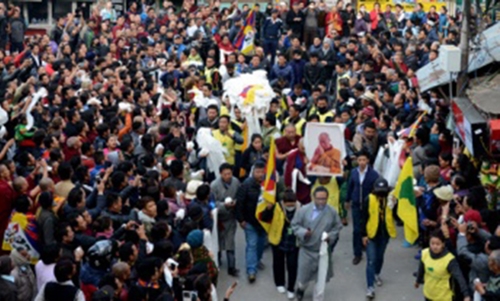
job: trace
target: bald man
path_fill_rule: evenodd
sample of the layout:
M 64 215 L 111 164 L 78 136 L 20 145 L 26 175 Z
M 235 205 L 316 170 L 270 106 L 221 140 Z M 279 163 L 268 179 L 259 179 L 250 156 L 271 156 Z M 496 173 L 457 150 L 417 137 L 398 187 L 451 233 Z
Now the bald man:
M 341 154 L 340 150 L 336 149 L 331 143 L 331 139 L 327 133 L 321 133 L 319 136 L 319 144 L 317 147 L 311 160 L 311 165 L 309 166 L 309 170 L 327 173 L 337 174 L 341 174 Z

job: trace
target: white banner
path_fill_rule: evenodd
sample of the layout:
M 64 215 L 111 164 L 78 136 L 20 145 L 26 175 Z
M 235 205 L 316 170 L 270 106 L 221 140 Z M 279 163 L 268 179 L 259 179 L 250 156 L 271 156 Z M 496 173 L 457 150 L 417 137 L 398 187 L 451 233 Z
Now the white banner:
M 480 45 L 470 50 L 469 57 L 469 63 L 468 72 L 470 73 L 495 61 L 500 61 L 500 22 L 490 28 L 484 31 L 480 38 Z M 419 69 L 416 73 L 421 91 L 425 91 L 430 89 L 450 82 L 450 73 L 445 71 L 439 62 L 438 58 Z M 456 80 L 457 75 L 453 74 L 452 80 Z

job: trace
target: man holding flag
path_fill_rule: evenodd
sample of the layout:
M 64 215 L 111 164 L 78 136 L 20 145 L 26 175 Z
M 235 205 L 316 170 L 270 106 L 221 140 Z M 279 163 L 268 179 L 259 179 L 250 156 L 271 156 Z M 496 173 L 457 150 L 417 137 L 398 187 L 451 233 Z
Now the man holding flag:
M 266 232 L 256 217 L 257 207 L 261 198 L 261 186 L 263 182 L 265 174 L 265 169 L 266 165 L 261 161 L 257 161 L 252 168 L 251 176 L 246 179 L 242 184 L 236 195 L 236 217 L 241 227 L 245 231 L 246 247 L 246 269 L 249 282 L 254 283 L 256 279 L 257 269 L 264 266 L 260 263 L 267 238 Z
M 255 10 L 250 10 L 247 15 L 244 21 L 244 25 L 241 28 L 237 35 L 234 39 L 234 44 L 235 48 L 245 55 L 249 55 L 253 53 L 255 47 L 254 43 L 256 31 L 255 28 Z

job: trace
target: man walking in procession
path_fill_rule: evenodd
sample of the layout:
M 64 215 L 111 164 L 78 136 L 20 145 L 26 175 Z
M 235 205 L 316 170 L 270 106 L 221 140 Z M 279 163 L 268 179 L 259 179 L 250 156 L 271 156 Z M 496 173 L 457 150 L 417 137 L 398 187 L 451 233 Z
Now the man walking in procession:
M 342 225 L 340 218 L 337 212 L 334 208 L 327 204 L 328 198 L 328 190 L 321 186 L 316 188 L 313 194 L 313 202 L 301 207 L 294 217 L 291 225 L 293 230 L 299 241 L 300 247 L 298 265 L 297 289 L 296 294 L 298 301 L 302 300 L 308 284 L 313 278 L 317 281 L 324 281 L 317 278 L 319 265 L 319 254 L 323 233 L 327 233 L 326 241 L 329 243 L 329 251 L 338 238 Z M 333 275 L 333 268 L 330 255 L 326 280 L 327 282 Z M 313 300 L 318 301 L 323 301 L 323 292 L 319 292 L 315 290 Z
M 396 227 L 394 222 L 392 208 L 388 203 L 388 196 L 390 189 L 387 181 L 380 177 L 375 183 L 372 193 L 364 200 L 362 208 L 362 223 L 361 228 L 363 239 L 363 244 L 366 248 L 367 258 L 366 277 L 368 286 L 366 295 L 368 299 L 373 299 L 375 295 L 374 283 L 381 287 L 383 283 L 380 275 L 384 260 L 385 251 L 390 238 L 396 238 Z

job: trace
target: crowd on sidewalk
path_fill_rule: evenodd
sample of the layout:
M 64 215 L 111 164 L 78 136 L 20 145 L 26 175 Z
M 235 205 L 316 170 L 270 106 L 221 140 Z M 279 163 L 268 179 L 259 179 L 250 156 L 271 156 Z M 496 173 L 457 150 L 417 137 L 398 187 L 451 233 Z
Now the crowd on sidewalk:
M 375 287 L 383 284 L 384 252 L 401 221 L 396 213 L 397 201 L 390 195 L 393 188 L 373 165 L 388 143 L 404 140 L 400 166 L 411 156 L 415 183 L 411 183 L 418 212 L 419 238 L 416 243 L 415 287 L 423 286 L 425 300 L 475 300 L 500 300 L 500 233 L 498 213 L 492 206 L 479 179 L 480 160 L 462 148 L 453 147 L 452 131 L 445 124 L 450 111 L 450 99 L 438 91 L 420 91 L 415 71 L 438 57 L 440 44 L 458 45 L 461 16 L 438 3 L 427 11 L 418 3 L 413 12 L 404 11 L 401 5 L 374 6 L 371 10 L 338 0 L 332 8 L 323 1 L 244 5 L 234 1 L 224 8 L 218 0 L 197 7 L 194 0 L 184 0 L 180 8 L 165 0 L 159 7 L 145 1 L 133 2 L 123 15 L 116 12 L 111 1 L 92 5 L 89 19 L 78 10 L 60 18 L 47 34 L 26 35 L 29 27 L 18 6 L 0 4 L 0 235 L 3 239 L 0 261 L 0 301 L 76 300 L 97 301 L 217 300 L 218 271 L 225 268 L 230 276 L 249 278 L 239 285 L 257 285 L 263 251 L 270 243 L 261 221 L 272 221 L 276 205 L 286 214 L 280 241 L 272 246 L 274 280 L 278 292 L 302 301 L 309 283 L 317 280 L 322 241 L 327 243 L 329 256 L 334 252 L 342 226 L 353 223 L 353 265 L 360 265 L 365 251 L 367 298 L 375 298 Z M 308 177 L 304 137 L 308 123 L 343 123 L 346 155 L 342 160 L 343 173 L 335 177 Z M 224 82 L 263 70 L 276 96 L 259 122 L 263 131 L 246 138 L 247 116 L 229 102 L 224 93 Z M 269 204 L 261 217 L 256 215 L 269 158 L 276 158 L 276 204 Z M 239 226 L 245 234 L 245 271 L 237 270 L 235 238 Z M 254 53 L 245 55 L 239 48 L 250 15 L 253 21 Z M 472 10 L 472 27 L 476 33 L 493 23 Z M 236 282 L 219 299 L 229 300 L 236 287 Z M 313 300 L 325 299 L 315 286 Z M 208 244 L 206 238 L 218 236 L 216 246 Z M 194 101 L 198 89 L 204 102 Z M 222 152 L 222 162 L 213 158 Z M 326 280 L 334 275 L 328 268 Z

